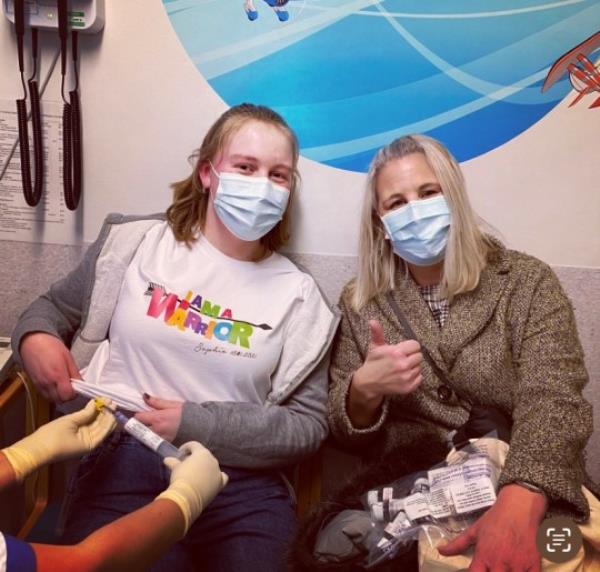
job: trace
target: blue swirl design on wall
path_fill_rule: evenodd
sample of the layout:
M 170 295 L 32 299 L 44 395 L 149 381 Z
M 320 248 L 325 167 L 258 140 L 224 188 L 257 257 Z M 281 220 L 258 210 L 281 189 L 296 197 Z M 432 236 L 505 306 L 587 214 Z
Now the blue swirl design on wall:
M 415 132 L 426 133 L 445 142 L 460 161 L 471 159 L 505 144 L 542 118 L 572 90 L 567 76 L 542 95 L 541 86 L 550 66 L 561 55 L 598 30 L 600 19 L 599 0 L 456 0 L 448 3 L 437 0 L 290 0 L 286 7 L 291 18 L 283 25 L 256 0 L 260 18 L 250 23 L 246 17 L 242 0 L 163 0 L 171 22 L 190 58 L 218 95 L 230 106 L 245 101 L 266 104 L 282 114 L 299 135 L 303 156 L 344 170 L 365 171 L 375 151 L 399 135 Z

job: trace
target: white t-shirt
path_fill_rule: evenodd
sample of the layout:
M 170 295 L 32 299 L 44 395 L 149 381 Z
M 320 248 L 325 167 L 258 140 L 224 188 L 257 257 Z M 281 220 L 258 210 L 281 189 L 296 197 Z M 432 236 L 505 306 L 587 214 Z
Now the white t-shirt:
M 85 379 L 115 392 L 140 396 L 144 392 L 157 397 L 195 402 L 224 401 L 263 403 L 271 388 L 271 376 L 277 366 L 288 328 L 307 288 L 314 288 L 313 279 L 284 257 L 276 253 L 259 262 L 240 261 L 227 256 L 214 247 L 202 236 L 190 248 L 176 240 L 167 223 L 161 223 L 147 233 L 126 272 L 110 327 L 109 339 L 99 347 L 85 373 Z

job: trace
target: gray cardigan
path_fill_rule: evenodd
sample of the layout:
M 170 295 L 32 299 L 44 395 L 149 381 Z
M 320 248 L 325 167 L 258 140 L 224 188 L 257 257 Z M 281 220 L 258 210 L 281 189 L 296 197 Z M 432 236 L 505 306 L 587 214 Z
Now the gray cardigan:
M 247 468 L 272 468 L 292 464 L 316 451 L 327 435 L 326 411 L 328 351 L 339 321 L 337 309 L 314 316 L 315 305 L 306 300 L 299 312 L 306 312 L 306 319 L 298 320 L 299 326 L 286 338 L 278 366 L 273 376 L 273 386 L 278 388 L 277 392 L 271 392 L 263 405 L 233 402 L 184 403 L 181 423 L 175 441 L 179 444 L 189 440 L 200 441 L 211 450 L 223 465 Z M 99 344 L 107 338 L 111 318 L 118 296 L 124 273 L 147 231 L 164 220 L 164 215 L 137 217 L 112 214 L 107 217 L 97 240 L 91 245 L 80 265 L 66 277 L 52 285 L 48 292 L 38 298 L 25 310 L 12 334 L 13 352 L 21 364 L 19 352 L 20 341 L 27 333 L 42 331 L 62 339 L 70 348 L 77 365 L 81 368 L 87 365 Z

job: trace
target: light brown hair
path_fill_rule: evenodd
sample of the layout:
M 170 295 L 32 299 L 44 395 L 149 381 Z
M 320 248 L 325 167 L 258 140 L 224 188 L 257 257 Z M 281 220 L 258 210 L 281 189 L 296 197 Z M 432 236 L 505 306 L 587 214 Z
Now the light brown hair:
M 289 139 L 293 155 L 290 195 L 287 207 L 282 219 L 270 232 L 260 239 L 261 244 L 269 250 L 275 251 L 289 240 L 289 219 L 294 196 L 300 184 L 300 177 L 297 166 L 299 157 L 299 144 L 295 134 L 280 115 L 266 106 L 243 103 L 231 108 L 221 115 L 208 131 L 200 147 L 189 159 L 194 165 L 192 173 L 186 179 L 172 184 L 173 194 L 173 201 L 166 211 L 166 218 L 177 240 L 190 245 L 196 240 L 198 231 L 203 229 L 209 200 L 208 190 L 204 188 L 198 173 L 200 164 L 206 161 L 214 161 L 215 157 L 223 150 L 232 137 L 249 121 L 259 121 L 276 127 Z

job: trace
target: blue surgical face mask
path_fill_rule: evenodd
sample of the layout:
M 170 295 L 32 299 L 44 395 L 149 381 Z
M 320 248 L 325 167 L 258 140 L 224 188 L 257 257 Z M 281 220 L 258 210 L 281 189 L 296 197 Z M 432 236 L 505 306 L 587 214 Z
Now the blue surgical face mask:
M 441 261 L 444 257 L 450 226 L 451 217 L 444 195 L 439 195 L 432 198 L 413 201 L 380 217 L 386 232 L 392 243 L 394 252 L 405 261 L 418 266 L 429 266 Z
M 257 177 L 225 172 L 217 173 L 211 163 L 211 167 L 219 179 L 219 185 L 214 197 L 214 208 L 220 219 L 229 231 L 238 238 L 245 241 L 254 241 L 266 235 L 281 220 L 286 209 L 290 194 L 287 189 L 271 182 L 267 177 Z

